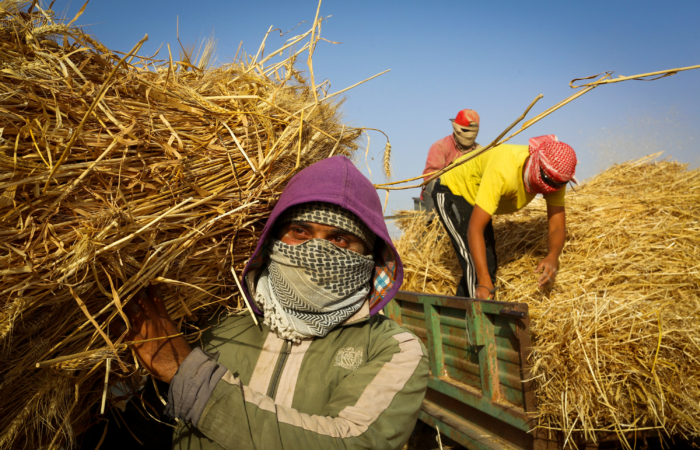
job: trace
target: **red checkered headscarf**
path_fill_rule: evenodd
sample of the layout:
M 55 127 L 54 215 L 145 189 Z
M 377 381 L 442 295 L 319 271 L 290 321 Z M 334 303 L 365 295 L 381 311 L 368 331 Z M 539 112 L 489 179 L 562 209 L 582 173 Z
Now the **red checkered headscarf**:
M 576 155 L 572 147 L 562 142 L 554 135 L 546 135 L 529 139 L 529 159 L 524 170 L 524 181 L 527 192 L 545 194 L 554 192 L 562 188 L 570 181 L 579 184 L 574 176 L 577 163 Z

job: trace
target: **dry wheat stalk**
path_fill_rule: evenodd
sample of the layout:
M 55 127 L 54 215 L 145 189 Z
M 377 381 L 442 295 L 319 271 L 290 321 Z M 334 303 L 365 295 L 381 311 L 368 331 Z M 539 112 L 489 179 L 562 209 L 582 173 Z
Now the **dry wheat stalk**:
M 383 165 L 383 169 L 387 180 L 390 180 L 392 176 L 391 159 L 391 145 L 389 141 L 387 141 L 383 155 L 382 161 Z
M 107 338 L 93 326 L 106 327 L 139 289 L 157 279 L 170 285 L 165 289 L 167 309 L 185 333 L 198 333 L 202 321 L 219 309 L 238 310 L 240 296 L 230 268 L 239 274 L 252 252 L 263 225 L 286 182 L 296 172 L 331 154 L 353 156 L 361 130 L 340 124 L 339 104 L 314 92 L 294 67 L 298 51 L 265 67 L 271 56 L 252 64 L 246 55 L 231 63 L 207 70 L 214 51 L 208 43 L 197 60 L 190 53 L 185 59 L 193 63 L 128 56 L 118 68 L 119 57 L 77 27 L 47 22 L 53 12 L 17 13 L 25 3 L 1 1 L 0 56 L 4 64 L 0 77 L 0 262 L 0 426 L 0 448 L 54 446 L 70 447 L 86 426 L 102 391 L 106 358 L 116 359 L 111 368 L 122 375 L 109 378 L 135 384 L 139 374 L 120 338 Z M 303 50 L 310 31 L 284 44 L 290 51 L 297 42 Z

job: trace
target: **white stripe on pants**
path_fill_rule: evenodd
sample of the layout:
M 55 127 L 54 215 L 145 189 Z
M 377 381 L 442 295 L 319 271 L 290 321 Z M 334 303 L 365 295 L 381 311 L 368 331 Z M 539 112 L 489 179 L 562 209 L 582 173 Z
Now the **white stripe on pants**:
M 463 274 L 469 292 L 465 294 L 470 297 L 475 296 L 477 278 L 474 263 L 466 245 L 462 237 L 457 231 L 455 225 L 446 211 L 445 204 L 445 193 L 439 191 L 436 196 L 437 198 L 437 209 L 446 227 L 448 232 L 457 244 L 457 249 L 462 257 L 465 261 L 467 266 L 466 270 L 463 270 Z

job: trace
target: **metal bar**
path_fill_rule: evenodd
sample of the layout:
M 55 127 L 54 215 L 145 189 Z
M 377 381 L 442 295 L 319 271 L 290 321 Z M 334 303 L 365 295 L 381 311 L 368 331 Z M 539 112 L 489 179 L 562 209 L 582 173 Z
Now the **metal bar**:
M 477 301 L 465 301 L 467 308 L 466 318 L 467 322 L 467 334 L 469 337 L 469 343 L 473 346 L 481 346 L 485 344 L 484 316 L 482 312 L 482 304 Z
M 453 439 L 471 449 L 479 448 L 519 450 L 532 450 L 533 436 L 529 433 L 510 426 L 479 411 L 442 395 L 434 391 L 429 391 L 421 408 L 421 420 L 436 428 Z
M 514 317 L 522 319 L 527 318 L 527 313 L 510 309 L 501 309 L 499 313 L 500 315 Z
M 482 390 L 485 396 L 493 401 L 501 399 L 500 385 L 498 369 L 497 353 L 492 320 L 485 314 L 481 314 L 474 317 L 478 324 L 477 328 L 482 330 L 483 344 L 478 350 Z
M 428 382 L 428 387 L 477 409 L 485 413 L 519 429 L 528 432 L 532 429 L 529 423 L 530 419 L 521 408 L 513 407 L 508 407 L 491 401 L 475 389 L 470 389 L 469 386 L 458 386 L 454 383 L 439 379 L 431 376 Z
M 425 320 L 425 315 L 423 312 L 419 312 L 407 309 L 403 309 L 402 311 L 401 309 L 401 315 L 404 316 L 414 318 L 420 320 Z
M 467 309 L 466 303 L 470 301 L 478 301 L 482 306 L 485 313 L 492 314 L 499 314 L 500 310 L 506 308 L 511 308 L 520 311 L 519 305 L 528 305 L 525 303 L 517 303 L 503 302 L 491 300 L 483 300 L 471 299 L 462 297 L 446 296 L 405 291 L 399 291 L 396 296 L 397 299 L 414 303 L 429 303 L 438 306 L 445 306 L 460 309 Z
M 516 321 L 520 355 L 522 367 L 522 385 L 524 404 L 524 409 L 526 412 L 533 413 L 537 411 L 537 406 L 535 392 L 535 385 L 532 380 L 531 367 L 528 361 L 531 351 L 530 321 L 529 317 L 525 319 L 520 319 Z M 515 307 L 518 309 L 527 311 L 527 305 Z
M 435 306 L 427 303 L 424 306 L 426 327 L 428 331 L 428 341 L 431 352 L 430 363 L 430 368 L 433 375 L 439 377 L 444 375 L 444 359 L 441 328 L 440 317 Z
M 400 325 L 404 324 L 403 323 L 401 311 L 401 307 L 398 304 L 396 300 L 393 300 L 384 307 L 385 313 L 389 317 Z
M 442 434 L 446 435 L 453 440 L 469 449 L 480 450 L 502 450 L 509 449 L 512 447 L 492 443 L 489 438 L 480 437 L 485 434 L 471 424 L 465 421 L 460 421 L 458 416 L 445 413 L 440 413 L 430 410 L 435 416 L 423 410 L 419 414 L 419 419 L 434 428 L 439 429 Z M 426 408 L 425 402 L 422 408 Z
M 395 298 L 405 301 L 420 304 L 429 303 L 438 306 L 446 306 L 461 309 L 466 309 L 465 301 L 466 299 L 460 297 L 438 296 L 405 291 L 399 291 Z
M 441 314 L 440 319 L 441 324 L 450 326 L 452 327 L 465 329 L 466 327 L 465 319 L 463 318 L 459 318 L 443 316 Z

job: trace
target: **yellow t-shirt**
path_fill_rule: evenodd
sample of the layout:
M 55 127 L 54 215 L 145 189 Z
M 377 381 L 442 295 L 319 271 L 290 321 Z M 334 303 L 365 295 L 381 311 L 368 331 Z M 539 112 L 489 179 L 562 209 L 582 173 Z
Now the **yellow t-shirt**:
M 537 194 L 530 194 L 525 189 L 523 178 L 523 166 L 529 154 L 527 145 L 517 145 L 503 144 L 488 151 L 444 174 L 440 178 L 440 183 L 448 187 L 453 194 L 461 196 L 473 205 L 477 205 L 491 215 L 498 214 L 511 214 L 523 208 L 534 199 Z M 543 195 L 548 205 L 559 206 L 565 206 L 565 187 L 552 193 Z

